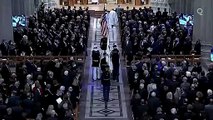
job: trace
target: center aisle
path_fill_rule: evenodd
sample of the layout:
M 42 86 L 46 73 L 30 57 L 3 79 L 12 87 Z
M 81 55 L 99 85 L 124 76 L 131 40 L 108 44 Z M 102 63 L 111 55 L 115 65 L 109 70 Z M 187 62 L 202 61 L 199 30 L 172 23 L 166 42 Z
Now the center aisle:
M 105 109 L 105 105 L 103 100 L 103 96 L 101 82 L 100 80 L 94 81 L 92 81 L 92 66 L 91 68 L 92 59 L 91 54 L 93 46 L 95 45 L 99 48 L 101 36 L 99 20 L 100 19 L 92 18 L 91 17 L 89 35 L 88 51 L 88 55 L 86 59 L 84 76 L 82 82 L 82 91 L 80 103 L 80 111 L 79 120 L 130 120 L 132 119 L 131 115 L 131 111 L 129 103 L 130 103 L 129 87 L 128 87 L 126 71 L 126 67 L 124 67 L 122 55 L 120 58 L 121 58 L 120 69 L 119 82 L 116 82 L 111 80 L 111 85 L 109 98 L 108 107 L 109 108 Z M 111 49 L 113 44 L 117 44 L 119 51 L 121 51 L 120 40 L 120 36 L 118 33 L 118 40 L 109 42 L 109 45 Z M 110 54 L 110 50 L 108 50 L 106 54 Z

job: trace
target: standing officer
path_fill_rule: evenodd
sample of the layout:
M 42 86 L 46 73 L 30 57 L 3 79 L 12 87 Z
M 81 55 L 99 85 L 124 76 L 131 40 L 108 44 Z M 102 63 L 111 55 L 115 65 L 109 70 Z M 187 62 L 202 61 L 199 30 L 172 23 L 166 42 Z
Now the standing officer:
M 101 68 L 102 73 L 103 73 L 108 65 L 106 57 L 107 55 L 105 51 L 103 54 L 103 58 L 101 60 L 101 64 L 100 62 L 101 66 L 100 64 Z
M 107 49 L 107 37 L 103 37 L 102 39 L 101 37 L 101 41 L 100 45 L 102 50 L 106 51 Z
M 113 9 L 109 12 L 108 17 L 108 21 L 107 21 L 109 32 L 109 41 L 116 41 L 117 39 L 117 31 L 119 23 L 118 25 L 119 21 L 118 20 L 118 16 L 114 9 Z
M 103 87 L 103 96 L 105 103 L 105 107 L 107 110 L 107 103 L 109 100 L 110 84 L 111 86 L 110 79 L 110 73 L 109 66 L 106 66 L 104 71 L 102 75 L 102 82 L 101 80 Z
M 119 77 L 118 79 L 119 73 L 119 50 L 118 50 L 116 45 L 113 45 L 113 50 L 111 52 L 111 56 L 113 68 L 113 80 L 115 80 L 119 81 Z
M 93 80 L 101 79 L 100 78 L 100 72 L 99 68 L 100 64 L 100 52 L 97 47 L 98 46 L 94 46 L 92 53 L 92 76 Z

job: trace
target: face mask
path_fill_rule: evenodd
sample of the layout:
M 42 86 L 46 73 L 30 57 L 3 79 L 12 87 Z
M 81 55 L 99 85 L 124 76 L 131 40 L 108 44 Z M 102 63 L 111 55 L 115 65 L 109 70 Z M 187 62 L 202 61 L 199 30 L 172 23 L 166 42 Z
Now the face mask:
M 73 64 L 73 67 L 76 67 L 76 64 Z
M 140 89 L 143 89 L 144 88 L 144 84 L 140 84 Z

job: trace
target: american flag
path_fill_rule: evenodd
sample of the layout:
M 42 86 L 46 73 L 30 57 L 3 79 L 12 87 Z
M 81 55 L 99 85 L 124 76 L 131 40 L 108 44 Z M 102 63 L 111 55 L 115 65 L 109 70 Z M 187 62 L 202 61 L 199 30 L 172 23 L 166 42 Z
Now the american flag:
M 105 12 L 102 16 L 101 21 L 101 34 L 105 37 L 106 37 L 108 32 L 107 21 L 107 15 Z

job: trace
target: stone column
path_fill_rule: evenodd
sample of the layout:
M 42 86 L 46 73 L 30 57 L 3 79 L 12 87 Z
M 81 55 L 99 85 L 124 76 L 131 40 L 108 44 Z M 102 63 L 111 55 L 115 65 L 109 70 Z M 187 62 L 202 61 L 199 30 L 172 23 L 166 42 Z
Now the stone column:
M 204 45 L 213 45 L 213 15 L 212 11 L 213 5 L 213 0 L 193 0 L 195 1 L 194 6 L 194 27 L 193 36 L 194 40 L 196 40 L 200 39 L 203 46 Z
M 194 0 L 168 0 L 169 4 L 171 8 L 171 11 L 174 12 L 180 13 L 193 14 L 193 10 Z
M 12 19 L 12 13 L 11 0 L 1 0 L 0 9 L 0 43 L 4 38 L 4 40 L 9 41 L 9 40 L 13 40 L 13 34 Z
M 23 15 L 28 16 L 32 14 L 33 14 L 36 9 L 37 6 L 35 5 L 38 5 L 40 1 L 38 0 L 9 0 L 12 1 L 12 15 Z

